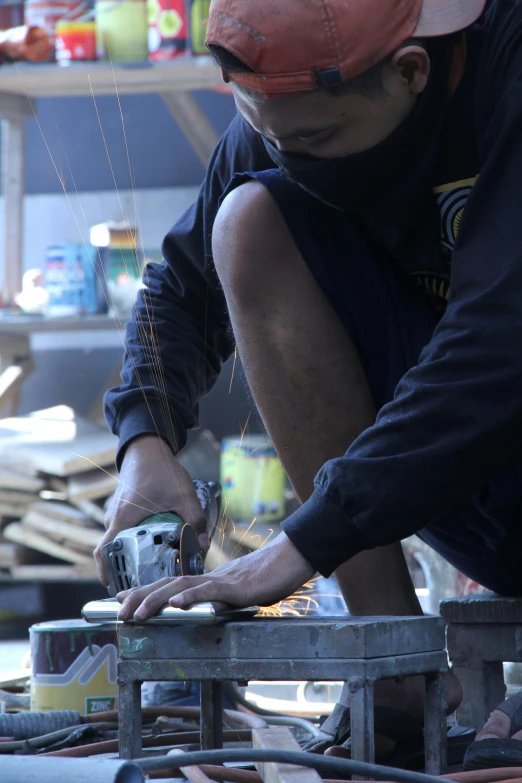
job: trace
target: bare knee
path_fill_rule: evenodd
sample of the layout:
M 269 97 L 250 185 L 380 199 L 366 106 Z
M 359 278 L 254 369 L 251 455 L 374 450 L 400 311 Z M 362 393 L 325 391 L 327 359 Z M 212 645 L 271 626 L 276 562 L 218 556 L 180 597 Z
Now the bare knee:
M 297 251 L 280 211 L 267 189 L 257 181 L 251 181 L 242 185 L 227 195 L 215 219 L 212 236 L 212 244 L 215 267 L 227 298 L 250 300 L 258 294 L 261 286 L 266 287 L 277 273 L 278 265 L 289 252 Z

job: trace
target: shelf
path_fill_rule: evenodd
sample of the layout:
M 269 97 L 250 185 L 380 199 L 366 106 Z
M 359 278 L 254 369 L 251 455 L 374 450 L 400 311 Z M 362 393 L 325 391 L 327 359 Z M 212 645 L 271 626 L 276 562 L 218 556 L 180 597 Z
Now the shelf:
M 107 315 L 91 315 L 89 316 L 61 317 L 21 316 L 0 317 L 0 334 L 29 334 L 55 332 L 114 330 L 121 328 L 121 322 Z
M 196 90 L 223 88 L 222 75 L 210 57 L 183 56 L 174 60 L 160 63 L 145 62 L 112 64 L 107 62 L 75 63 L 65 66 L 49 63 L 32 64 L 26 63 L 0 66 L 0 117 L 2 121 L 1 152 L 2 164 L 2 187 L 5 203 L 3 219 L 4 273 L 6 289 L 11 292 L 20 291 L 22 272 L 25 145 L 25 118 L 35 115 L 34 99 L 49 97 L 67 98 L 85 96 L 157 94 L 161 96 L 176 123 L 205 167 L 218 141 L 216 131 L 192 94 Z
M 221 73 L 209 57 L 192 57 L 186 56 L 169 62 L 159 63 L 146 62 L 129 64 L 117 63 L 113 65 L 105 62 L 77 63 L 65 66 L 50 63 L 40 64 L 8 64 L 0 66 L 0 94 L 20 95 L 29 98 L 91 96 L 91 85 L 95 95 L 115 95 L 115 82 L 119 94 L 171 93 L 204 89 L 212 89 L 223 85 Z

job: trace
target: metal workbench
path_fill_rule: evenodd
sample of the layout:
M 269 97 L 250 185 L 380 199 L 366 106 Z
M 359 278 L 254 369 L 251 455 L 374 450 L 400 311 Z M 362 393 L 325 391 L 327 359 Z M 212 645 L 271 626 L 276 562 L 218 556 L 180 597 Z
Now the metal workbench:
M 380 680 L 413 675 L 424 675 L 426 680 L 425 734 L 427 773 L 442 774 L 446 761 L 446 699 L 444 677 L 447 667 L 444 624 L 440 617 L 302 618 L 256 618 L 249 621 L 207 626 L 188 625 L 173 627 L 123 624 L 119 631 L 120 659 L 118 674 L 120 701 L 120 757 L 129 759 L 141 756 L 141 684 L 145 681 L 202 681 L 201 735 L 203 749 L 221 747 L 222 715 L 221 683 L 228 681 L 242 682 L 252 680 L 279 681 L 311 680 L 346 681 L 350 695 L 352 759 L 374 762 L 374 719 L 373 696 L 374 684 Z

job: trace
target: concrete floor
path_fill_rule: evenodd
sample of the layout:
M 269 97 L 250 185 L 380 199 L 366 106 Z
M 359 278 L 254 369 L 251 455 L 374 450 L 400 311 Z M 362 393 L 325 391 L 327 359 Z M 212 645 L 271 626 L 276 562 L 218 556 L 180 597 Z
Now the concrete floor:
M 29 649 L 29 639 L 28 638 L 21 640 L 14 640 L 0 641 L 0 674 L 3 673 L 21 668 L 21 662 L 24 655 Z

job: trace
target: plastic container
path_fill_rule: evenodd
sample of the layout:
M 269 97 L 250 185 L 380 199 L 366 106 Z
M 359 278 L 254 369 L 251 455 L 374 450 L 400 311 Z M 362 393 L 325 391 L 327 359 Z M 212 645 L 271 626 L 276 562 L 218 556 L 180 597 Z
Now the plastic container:
M 227 437 L 222 441 L 221 460 L 221 480 L 224 504 L 230 517 L 236 521 L 251 521 L 254 517 L 259 521 L 273 521 L 281 519 L 284 514 L 285 472 L 273 446 L 269 444 L 263 435 L 252 435 L 243 437 Z
M 186 52 L 187 48 L 188 27 L 184 0 L 148 0 L 147 6 L 148 10 L 148 39 L 150 59 L 157 61 L 170 60 Z
M 209 16 L 210 0 L 186 0 L 188 5 L 188 9 L 190 32 L 190 48 L 193 55 L 208 55 L 209 51 L 205 45 L 206 25 Z
M 92 61 L 97 59 L 96 50 L 96 26 L 94 22 L 65 21 L 56 23 L 56 38 L 55 42 L 56 52 L 56 59 L 61 64 L 66 64 L 72 61 Z
M 46 257 L 46 264 L 44 274 L 45 287 L 49 293 L 48 316 L 69 316 L 83 314 L 92 314 L 98 312 L 98 296 L 96 272 L 93 264 L 98 263 L 95 249 L 76 244 L 63 244 L 48 247 Z
M 124 0 L 120 3 L 113 0 L 96 0 L 95 7 L 96 21 L 97 54 L 100 59 L 115 62 L 136 62 L 148 60 L 148 37 L 147 0 Z
M 63 20 L 71 20 L 78 19 L 88 12 L 89 8 L 89 3 L 84 0 L 54 0 L 25 0 L 24 11 L 25 24 L 29 26 L 37 26 L 46 30 L 53 36 L 57 22 Z

